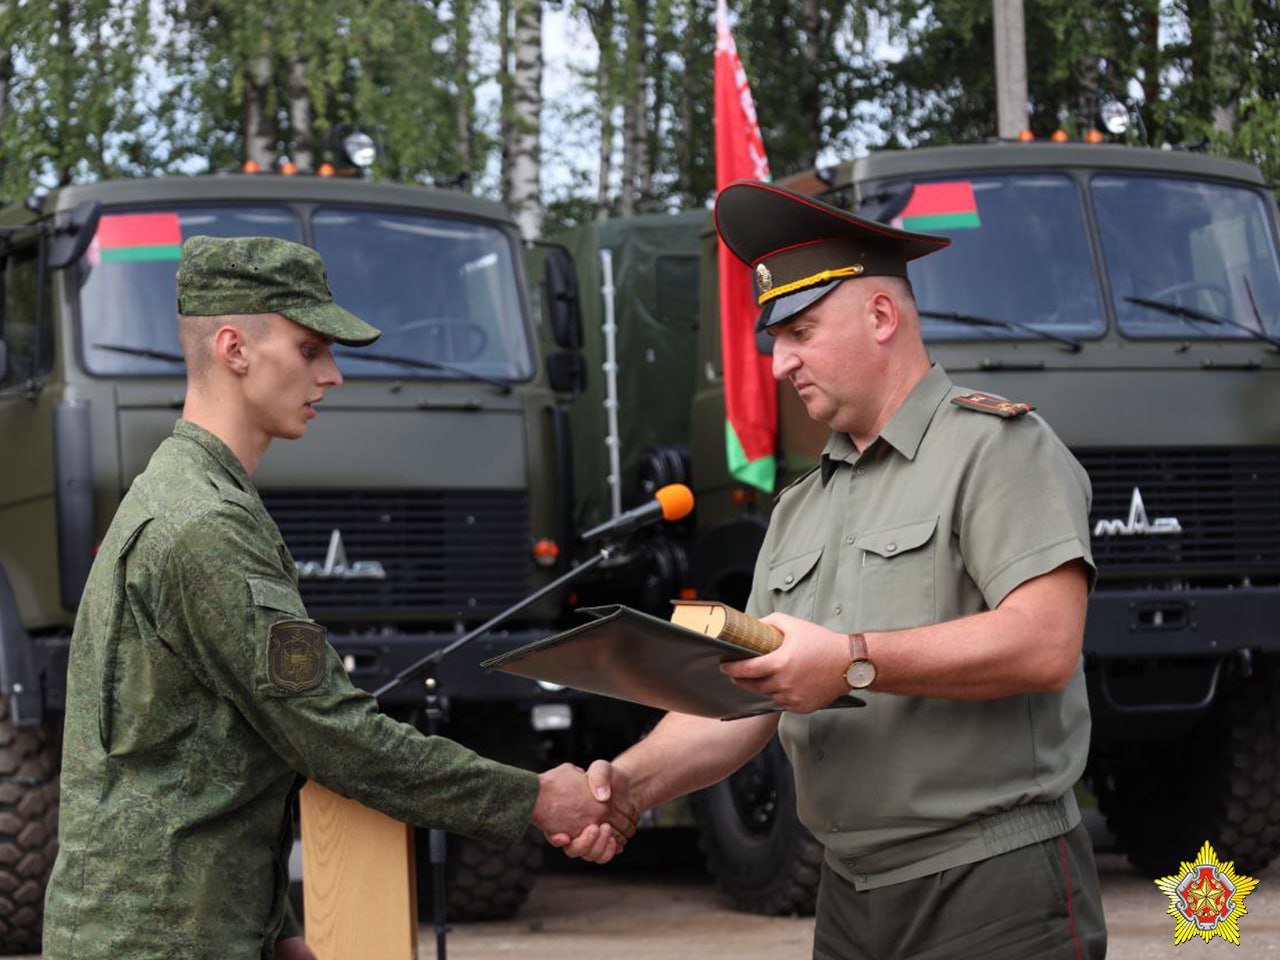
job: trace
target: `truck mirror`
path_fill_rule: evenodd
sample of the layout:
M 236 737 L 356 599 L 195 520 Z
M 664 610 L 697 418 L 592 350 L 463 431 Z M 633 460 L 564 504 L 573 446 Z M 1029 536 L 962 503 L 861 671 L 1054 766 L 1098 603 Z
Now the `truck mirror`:
M 548 356 L 546 362 L 549 384 L 556 393 L 565 393 L 575 397 L 586 389 L 587 378 L 585 358 L 579 352 L 558 352 Z
M 575 264 L 570 254 L 562 247 L 553 247 L 548 251 L 545 261 L 546 302 L 554 341 L 561 349 L 580 350 L 583 342 L 582 319 Z
M 49 267 L 55 269 L 64 268 L 75 262 L 82 256 L 95 235 L 101 211 L 101 204 L 96 201 L 86 201 L 73 208 L 69 213 L 58 218 L 51 233 L 47 262 Z

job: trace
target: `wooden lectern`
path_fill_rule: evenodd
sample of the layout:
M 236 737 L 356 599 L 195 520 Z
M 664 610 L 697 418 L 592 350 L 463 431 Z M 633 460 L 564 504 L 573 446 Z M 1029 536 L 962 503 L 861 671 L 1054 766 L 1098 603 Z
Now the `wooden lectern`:
M 306 783 L 300 794 L 306 941 L 320 960 L 418 960 L 417 902 L 413 828 L 334 793 L 315 783 Z

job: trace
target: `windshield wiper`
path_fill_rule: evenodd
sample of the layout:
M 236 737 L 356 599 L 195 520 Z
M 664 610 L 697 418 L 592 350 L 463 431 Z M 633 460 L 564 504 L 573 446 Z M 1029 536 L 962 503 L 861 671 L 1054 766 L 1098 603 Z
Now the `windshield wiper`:
M 991 327 L 1025 331 L 1039 337 L 1064 344 L 1072 352 L 1079 352 L 1083 345 L 1077 340 L 1016 321 L 992 318 L 955 312 L 947 312 L 919 310 L 919 315 L 926 318 L 950 321 L 970 326 Z
M 371 360 L 417 369 L 430 370 L 453 373 L 463 378 L 480 381 L 497 387 L 502 394 L 510 393 L 512 388 L 508 382 L 469 370 L 463 367 L 436 361 L 431 361 L 393 355 L 368 353 L 363 351 L 347 354 L 354 359 Z
M 96 343 L 91 345 L 93 348 L 153 359 L 162 360 L 174 363 L 185 363 L 184 359 L 181 355 L 166 351 L 130 345 Z
M 1237 321 L 1193 308 L 1174 303 L 1140 297 L 1124 296 L 1124 300 L 1138 305 L 1157 310 L 1186 321 L 1201 321 L 1216 325 L 1226 326 L 1241 330 L 1256 339 L 1267 343 L 1280 350 L 1280 340 L 1272 337 Z

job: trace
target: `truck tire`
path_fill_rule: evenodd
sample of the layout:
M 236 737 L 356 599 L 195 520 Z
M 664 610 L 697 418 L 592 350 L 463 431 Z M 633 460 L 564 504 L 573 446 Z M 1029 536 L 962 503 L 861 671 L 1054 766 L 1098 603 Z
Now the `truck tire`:
M 513 846 L 505 848 L 468 837 L 452 837 L 446 867 L 450 878 L 448 898 L 448 917 L 450 921 L 466 922 L 504 920 L 514 916 L 527 898 L 542 865 L 542 850 L 539 841 L 532 833 Z
M 7 696 L 0 696 L 0 955 L 38 953 L 41 948 L 44 893 L 57 850 L 58 770 L 56 739 L 47 728 L 21 729 L 12 724 Z
M 765 915 L 813 915 L 823 856 L 822 847 L 797 819 L 793 771 L 776 737 L 758 755 L 731 777 L 694 795 L 691 802 L 708 871 L 737 910 Z
M 531 890 L 543 863 L 542 835 L 531 829 L 514 846 L 506 847 L 455 834 L 448 835 L 445 864 L 447 883 L 446 919 L 450 922 L 481 922 L 509 919 L 517 913 Z M 543 770 L 547 765 L 545 748 L 538 734 L 530 728 L 528 712 L 509 705 L 490 704 L 479 710 L 458 711 L 450 735 L 486 757 L 529 770 Z M 432 870 L 429 858 L 428 830 L 416 831 L 419 916 L 433 919 Z
M 1208 840 L 1221 860 L 1234 861 L 1237 871 L 1257 875 L 1280 853 L 1280 672 L 1270 665 L 1259 665 L 1252 678 L 1226 686 L 1210 716 L 1181 742 L 1201 745 L 1194 757 L 1188 752 L 1134 748 L 1113 759 L 1104 775 L 1092 783 L 1107 824 L 1133 867 L 1153 878 L 1175 874 Z

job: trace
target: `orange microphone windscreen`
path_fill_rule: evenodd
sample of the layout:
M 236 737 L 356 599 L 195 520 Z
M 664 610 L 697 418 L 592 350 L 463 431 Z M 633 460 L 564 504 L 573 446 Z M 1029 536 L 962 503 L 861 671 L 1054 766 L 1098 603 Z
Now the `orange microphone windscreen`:
M 663 517 L 666 521 L 675 521 L 683 518 L 691 512 L 694 506 L 694 496 L 690 488 L 684 484 L 676 483 L 664 486 L 655 492 L 654 497 L 661 504 Z

